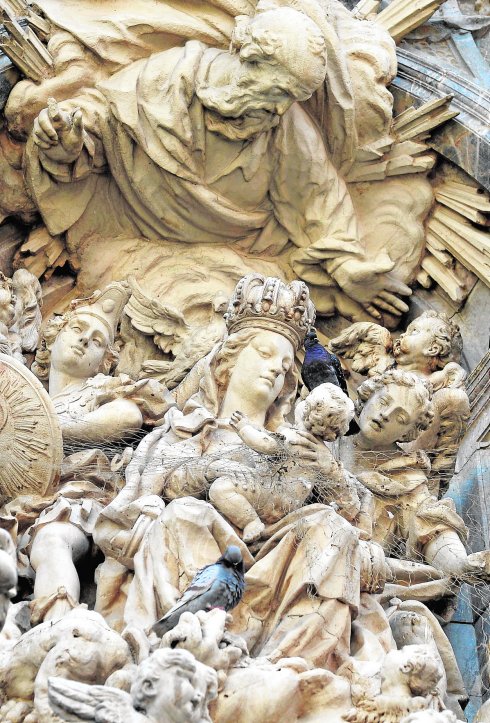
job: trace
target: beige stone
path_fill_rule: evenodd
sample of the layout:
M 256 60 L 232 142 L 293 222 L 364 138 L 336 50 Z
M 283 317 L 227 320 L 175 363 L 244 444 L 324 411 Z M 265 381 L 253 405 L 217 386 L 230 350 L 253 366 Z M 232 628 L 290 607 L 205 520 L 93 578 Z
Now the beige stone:
M 103 716 L 104 720 L 115 723 L 123 719 L 131 723 L 150 721 L 154 723 L 204 723 L 211 720 L 207 710 L 209 702 L 216 697 L 217 689 L 216 673 L 210 668 L 196 661 L 190 653 L 184 650 L 163 649 L 155 652 L 142 662 L 135 671 L 130 693 L 109 686 L 91 685 L 64 680 L 58 677 L 51 677 L 48 681 L 48 693 L 51 710 L 57 715 L 45 720 L 84 720 L 89 714 L 94 721 Z
M 447 480 L 454 467 L 457 450 L 465 430 L 466 422 L 469 416 L 469 404 L 467 395 L 463 388 L 465 373 L 459 364 L 462 347 L 462 340 L 459 327 L 444 314 L 429 310 L 413 321 L 403 333 L 394 342 L 386 330 L 374 324 L 360 323 L 352 325 L 330 342 L 330 349 L 351 362 L 353 371 L 362 374 L 374 375 L 382 372 L 394 362 L 399 369 L 413 372 L 431 383 L 434 393 L 433 398 L 434 418 L 428 430 L 422 434 L 407 449 L 411 450 L 422 449 L 429 450 L 431 465 L 431 486 L 438 491 L 447 487 Z
M 4 626 L 11 598 L 16 594 L 17 576 L 16 564 L 15 547 L 12 539 L 7 531 L 0 529 L 0 633 Z
M 271 720 L 307 722 L 449 720 L 463 694 L 462 681 L 442 629 L 424 604 L 447 595 L 459 581 L 489 580 L 490 552 L 465 552 L 466 527 L 449 500 L 441 499 L 468 416 L 459 329 L 443 315 L 422 314 L 395 340 L 388 331 L 407 310 L 408 284 L 436 282 L 456 303 L 464 302 L 474 273 L 486 281 L 489 198 L 471 186 L 441 176 L 429 134 L 457 114 L 447 96 L 404 111 L 395 118 L 389 85 L 396 74 L 395 42 L 426 20 L 441 2 L 394 0 L 378 14 L 380 2 L 362 0 L 351 14 L 338 0 L 205 0 L 201 2 L 118 0 L 109 18 L 105 5 L 91 0 L 38 0 L 39 8 L 17 0 L 2 0 L 4 43 L 24 77 L 12 90 L 4 113 L 8 129 L 0 135 L 1 217 L 14 213 L 31 226 L 14 260 L 28 268 L 0 281 L 0 346 L 7 354 L 0 373 L 0 442 L 9 454 L 1 483 L 10 499 L 0 512 L 5 551 L 0 551 L 0 622 L 16 583 L 11 548 L 16 541 L 19 573 L 34 580 L 33 599 L 11 606 L 0 642 L 1 718 L 16 723 L 88 719 L 183 722 Z M 334 350 L 352 361 L 351 385 L 367 374 L 359 389 L 359 434 L 343 440 L 354 411 L 351 400 L 327 383 L 298 399 L 298 358 L 316 313 L 357 321 L 331 343 Z M 230 618 L 222 610 L 186 614 L 159 642 L 148 628 L 172 608 L 200 567 L 215 561 L 230 543 L 239 547 L 247 568 L 245 594 Z M 34 389 L 53 425 L 41 438 L 25 433 L 27 416 L 18 396 Z M 79 579 L 77 567 L 96 546 L 106 556 L 92 580 Z M 31 467 L 39 462 L 41 442 L 51 447 L 49 474 L 17 467 L 28 456 Z M 49 398 L 21 363 L 35 352 L 33 370 L 49 389 Z M 46 292 L 45 325 L 39 339 L 41 288 Z M 86 598 L 97 614 L 79 604 Z

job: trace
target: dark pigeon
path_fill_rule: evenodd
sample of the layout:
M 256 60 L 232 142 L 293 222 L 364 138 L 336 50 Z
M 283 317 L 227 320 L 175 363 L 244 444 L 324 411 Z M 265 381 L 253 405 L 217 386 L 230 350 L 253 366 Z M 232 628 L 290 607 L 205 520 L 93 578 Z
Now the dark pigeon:
M 311 329 L 306 336 L 304 344 L 306 351 L 302 368 L 302 376 L 304 383 L 309 391 L 324 383 L 332 383 L 339 387 L 348 396 L 347 386 L 341 365 L 338 357 L 331 353 L 321 345 L 317 337 L 315 329 Z
M 214 563 L 206 566 L 198 571 L 191 583 L 177 603 L 151 628 L 161 637 L 178 624 L 181 614 L 185 612 L 195 613 L 201 610 L 207 611 L 217 607 L 228 611 L 232 609 L 240 602 L 245 588 L 243 560 L 239 547 L 231 545 L 227 547 L 223 555 Z
M 324 348 L 319 341 L 315 330 L 311 329 L 307 334 L 304 342 L 305 350 L 305 355 L 301 373 L 304 384 L 311 391 L 318 386 L 324 383 L 331 383 L 336 385 L 348 396 L 347 386 L 343 371 L 338 357 Z M 359 432 L 359 428 L 355 420 L 352 420 L 346 436 L 354 435 Z

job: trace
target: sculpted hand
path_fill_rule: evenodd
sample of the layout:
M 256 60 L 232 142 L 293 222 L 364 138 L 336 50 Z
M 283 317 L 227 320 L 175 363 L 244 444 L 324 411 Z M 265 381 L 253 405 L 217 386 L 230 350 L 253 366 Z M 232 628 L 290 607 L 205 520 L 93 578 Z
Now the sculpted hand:
M 488 583 L 490 580 L 490 550 L 485 550 L 468 555 L 464 571 L 460 577 L 470 583 L 479 583 L 483 582 Z
M 181 648 L 189 651 L 201 662 L 219 671 L 225 672 L 234 665 L 244 656 L 249 654 L 244 640 L 227 632 L 226 627 L 232 620 L 231 616 L 227 615 L 224 610 L 216 608 L 208 612 L 200 611 L 195 614 L 186 611 L 181 615 L 178 625 L 163 636 L 160 647 Z
M 407 304 L 397 296 L 411 296 L 412 290 L 402 282 L 390 276 L 389 272 L 393 269 L 394 263 L 387 254 L 380 254 L 373 260 L 352 258 L 345 261 L 334 273 L 335 279 L 346 295 L 361 304 L 367 312 L 377 319 L 381 318 L 380 309 L 394 315 L 399 316 L 409 310 Z
M 287 451 L 293 456 L 306 462 L 318 463 L 318 441 L 313 435 L 308 432 L 299 431 L 291 428 L 291 429 L 282 428 L 281 433 L 285 438 L 285 446 Z
M 86 136 L 84 130 L 81 110 L 77 109 L 70 113 L 62 110 L 54 99 L 50 98 L 48 102 L 48 107 L 41 112 L 34 122 L 33 133 L 33 140 L 44 152 L 47 157 L 54 161 L 68 164 L 77 160 L 82 150 Z

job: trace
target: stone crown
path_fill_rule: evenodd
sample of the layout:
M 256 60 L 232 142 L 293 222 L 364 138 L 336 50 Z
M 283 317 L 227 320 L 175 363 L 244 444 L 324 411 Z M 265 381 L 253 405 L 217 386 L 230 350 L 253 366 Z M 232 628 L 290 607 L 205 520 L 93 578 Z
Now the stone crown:
M 116 330 L 124 309 L 131 295 L 131 289 L 129 285 L 126 281 L 118 281 L 110 284 L 102 291 L 97 290 L 88 298 L 73 300 L 69 309 L 77 314 L 83 314 L 96 317 L 105 325 L 109 332 L 112 342 L 114 341 Z
M 315 321 L 316 314 L 314 305 L 310 300 L 308 288 L 304 282 L 296 280 L 288 284 L 275 277 L 265 277 L 259 274 L 249 274 L 241 279 L 237 284 L 224 317 L 229 333 L 236 332 L 250 327 L 267 329 L 283 335 L 298 349 L 302 346 L 306 334 Z

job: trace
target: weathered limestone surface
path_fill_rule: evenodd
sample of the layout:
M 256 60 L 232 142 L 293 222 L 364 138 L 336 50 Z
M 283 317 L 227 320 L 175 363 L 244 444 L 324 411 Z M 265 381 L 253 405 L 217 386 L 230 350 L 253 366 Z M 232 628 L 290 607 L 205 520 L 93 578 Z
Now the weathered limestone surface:
M 0 352 L 0 720 L 12 723 L 83 721 L 182 723 L 270 721 L 382 723 L 451 722 L 487 716 L 490 550 L 487 514 L 488 356 L 490 272 L 489 89 L 486 60 L 490 11 L 471 0 L 382 1 L 294 0 L 117 1 L 109 6 L 89 0 L 1 0 L 0 5 Z

